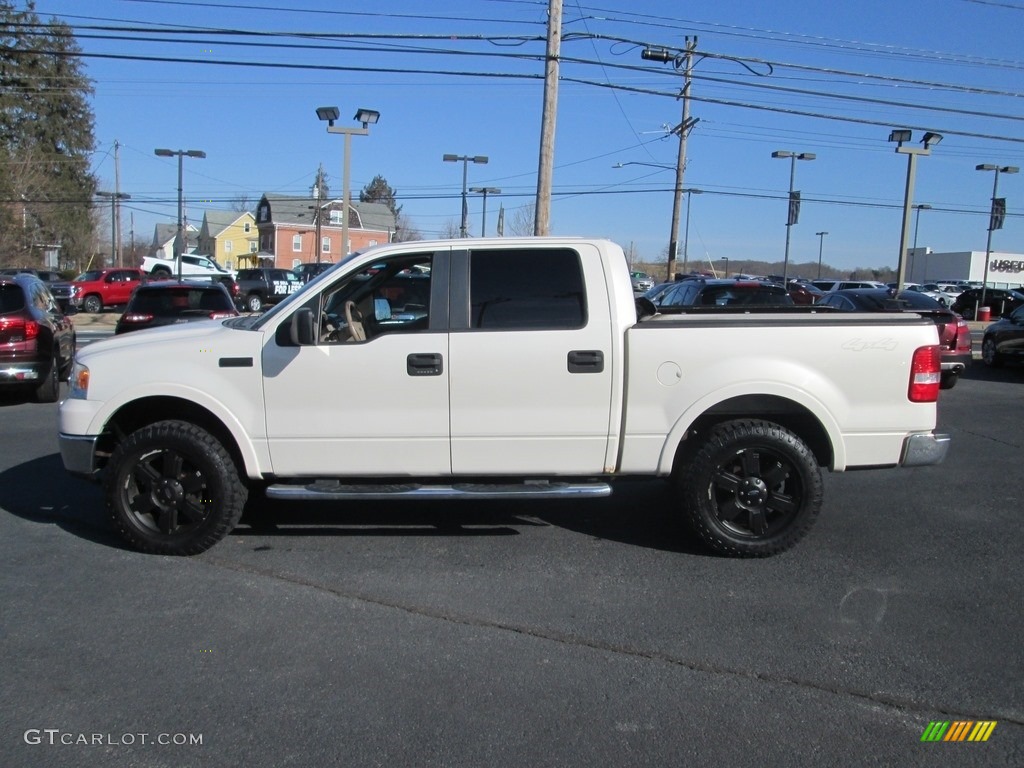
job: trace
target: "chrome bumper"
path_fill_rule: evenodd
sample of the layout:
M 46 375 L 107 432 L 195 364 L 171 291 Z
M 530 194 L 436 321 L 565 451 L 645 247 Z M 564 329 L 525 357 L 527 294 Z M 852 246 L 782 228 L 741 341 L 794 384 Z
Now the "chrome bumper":
M 900 462 L 900 466 L 906 467 L 923 466 L 938 464 L 944 460 L 950 444 L 950 435 L 944 434 L 929 433 L 912 435 L 905 438 Z
M 60 433 L 58 437 L 60 452 L 65 469 L 72 474 L 87 477 L 92 477 L 96 470 L 95 460 L 97 436 L 71 435 Z

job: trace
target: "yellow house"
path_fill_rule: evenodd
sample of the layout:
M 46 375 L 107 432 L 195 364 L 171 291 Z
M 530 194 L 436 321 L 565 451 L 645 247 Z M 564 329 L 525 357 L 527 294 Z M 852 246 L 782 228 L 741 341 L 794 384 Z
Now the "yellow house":
M 255 255 L 258 249 L 259 239 L 254 215 L 250 212 L 208 210 L 204 213 L 203 222 L 199 232 L 196 253 L 211 257 L 225 268 L 234 269 L 257 266 Z

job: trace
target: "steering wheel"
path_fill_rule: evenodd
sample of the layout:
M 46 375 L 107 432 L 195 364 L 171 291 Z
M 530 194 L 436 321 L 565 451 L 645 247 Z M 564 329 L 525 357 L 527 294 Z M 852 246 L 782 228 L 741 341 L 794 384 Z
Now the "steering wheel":
M 366 340 L 366 334 L 362 323 L 363 317 L 361 312 L 356 305 L 354 301 L 349 300 L 344 303 L 344 312 L 347 324 L 348 333 L 351 341 L 359 342 Z

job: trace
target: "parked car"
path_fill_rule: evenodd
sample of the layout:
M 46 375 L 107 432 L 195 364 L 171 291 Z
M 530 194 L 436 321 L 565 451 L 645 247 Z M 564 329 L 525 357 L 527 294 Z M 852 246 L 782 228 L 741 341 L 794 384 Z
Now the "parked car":
M 755 307 L 778 306 L 792 306 L 794 301 L 782 285 L 768 281 L 706 278 L 679 281 L 654 301 L 655 306 L 660 312 L 679 310 L 684 307 L 698 306 L 703 307 L 733 307 L 741 311 Z
M 985 292 L 985 301 L 983 305 L 992 308 L 992 316 L 998 316 L 1011 312 L 1024 303 L 1024 293 L 1016 290 L 987 288 Z M 964 289 L 950 308 L 970 321 L 974 319 L 976 305 L 980 302 L 982 291 L 980 287 Z
M 308 282 L 316 276 L 327 270 L 335 265 L 331 262 L 312 262 L 310 263 L 302 263 L 294 266 L 292 270 L 299 278 L 302 283 Z
M 788 283 L 788 292 L 794 303 L 800 305 L 809 305 L 814 304 L 825 293 L 808 281 L 803 281 L 793 280 Z
M 240 306 L 251 312 L 258 312 L 266 305 L 276 304 L 302 287 L 302 281 L 294 271 L 276 268 L 256 268 L 254 269 L 243 269 L 238 272 L 238 294 L 236 298 Z
M 45 283 L 32 274 L 0 275 L 0 385 L 5 389 L 17 387 L 32 391 L 36 402 L 54 402 L 58 399 L 60 382 L 68 380 L 75 352 L 75 333 L 73 323 L 60 309 Z
M 633 294 L 643 294 L 654 287 L 655 281 L 651 276 L 644 272 L 630 272 Z
M 887 289 L 886 284 L 877 281 L 851 280 L 812 280 L 811 284 L 824 292 L 853 289 Z
M 941 354 L 941 388 L 949 389 L 955 386 L 961 374 L 972 359 L 970 330 L 966 321 L 949 309 L 922 293 L 910 290 L 901 292 L 898 297 L 889 289 L 847 289 L 827 293 L 818 301 L 818 305 L 829 306 L 837 310 L 865 312 L 915 312 L 933 320 L 938 328 Z
M 1020 306 L 986 328 L 982 343 L 982 360 L 988 367 L 1000 367 L 1006 361 L 1024 362 L 1024 306 Z
M 226 287 L 218 281 L 183 280 L 156 281 L 141 285 L 136 289 L 115 327 L 115 335 L 143 329 L 206 320 L 214 320 L 235 316 L 239 314 Z
M 28 274 L 34 275 L 44 282 L 48 283 L 52 283 L 64 281 L 64 278 L 61 272 L 55 270 L 28 268 L 6 268 L 0 271 L 0 274 L 5 275 Z
M 908 282 L 904 282 L 904 291 L 911 291 L 925 295 L 933 299 L 943 306 L 947 306 L 952 303 L 948 293 L 940 289 L 938 285 L 933 283 L 923 284 Z M 898 284 L 894 282 L 885 284 L 891 290 L 897 290 Z
M 89 313 L 99 313 L 104 307 L 125 305 L 136 287 L 140 284 L 145 276 L 141 270 L 133 268 L 112 268 L 86 271 L 70 282 L 54 283 L 51 288 L 53 294 L 59 305 L 64 308 L 71 307 L 79 308 Z

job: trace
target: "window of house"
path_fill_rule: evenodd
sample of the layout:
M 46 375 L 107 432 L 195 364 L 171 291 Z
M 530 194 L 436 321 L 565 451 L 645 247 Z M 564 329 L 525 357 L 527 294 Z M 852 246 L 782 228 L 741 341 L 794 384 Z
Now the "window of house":
M 481 251 L 471 253 L 470 268 L 470 328 L 479 329 L 567 329 L 584 327 L 587 317 L 582 269 L 578 254 L 570 249 L 545 250 L 525 249 L 521 250 Z
M 243 230 L 246 234 L 250 233 L 251 229 L 251 222 L 246 221 L 243 225 Z
M 301 234 L 296 234 L 293 236 L 292 247 L 293 252 L 302 252 L 302 238 Z
M 330 224 L 335 225 L 342 225 L 342 211 L 338 210 L 330 210 Z
M 224 243 L 224 248 L 225 252 L 232 252 L 233 248 L 233 244 L 231 240 L 226 240 Z
M 249 245 L 249 253 L 256 253 L 258 249 L 257 243 L 255 242 L 250 242 Z
M 379 242 L 375 239 L 370 239 L 368 242 L 368 247 L 376 246 Z
M 331 244 L 330 237 L 324 236 L 321 243 L 321 251 L 324 253 L 331 253 Z
M 259 219 L 262 223 L 269 220 L 269 206 L 264 205 L 260 207 L 259 212 Z

